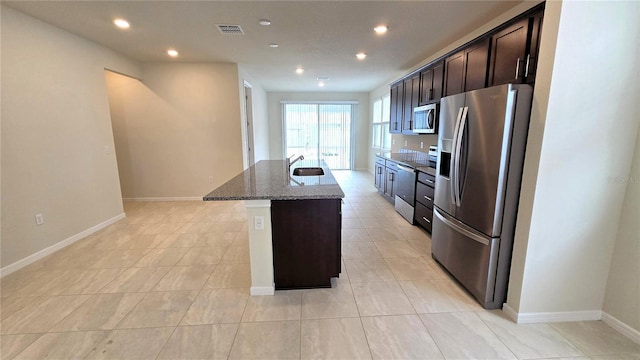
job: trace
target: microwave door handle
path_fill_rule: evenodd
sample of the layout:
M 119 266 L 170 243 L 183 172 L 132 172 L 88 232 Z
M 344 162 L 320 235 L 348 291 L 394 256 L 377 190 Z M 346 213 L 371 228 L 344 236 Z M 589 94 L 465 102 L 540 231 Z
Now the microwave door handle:
M 457 201 L 455 188 L 457 185 L 456 162 L 456 146 L 458 142 L 458 137 L 460 122 L 463 113 L 463 109 L 464 108 L 460 107 L 458 113 L 455 124 L 454 130 L 453 145 L 452 152 L 450 160 L 450 188 L 451 202 L 457 205 Z
M 455 177 L 455 181 L 453 185 L 454 189 L 454 193 L 455 203 L 458 208 L 461 204 L 460 183 L 461 180 L 460 175 L 460 166 L 462 146 L 462 140 L 466 124 L 467 117 L 468 111 L 468 107 L 464 107 L 460 120 L 460 124 L 457 136 L 457 141 L 458 142 L 454 143 L 455 149 L 455 158 L 454 167 L 456 176 Z

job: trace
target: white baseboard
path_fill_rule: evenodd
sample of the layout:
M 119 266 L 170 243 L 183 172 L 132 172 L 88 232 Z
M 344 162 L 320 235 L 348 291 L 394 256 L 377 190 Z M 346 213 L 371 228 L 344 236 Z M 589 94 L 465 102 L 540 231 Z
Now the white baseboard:
M 637 330 L 624 323 L 618 319 L 607 313 L 603 311 L 602 316 L 602 321 L 611 327 L 624 335 L 633 341 L 640 344 L 640 331 Z
M 253 287 L 253 285 L 250 289 L 250 294 L 253 296 L 270 295 L 274 295 L 275 293 L 275 286 L 257 287 Z
M 540 323 L 557 322 L 564 322 L 587 321 L 601 320 L 603 312 L 601 310 L 585 311 L 553 312 L 525 313 L 518 313 L 506 303 L 503 306 L 503 310 L 508 317 L 518 324 Z
M 138 201 L 142 202 L 147 201 L 147 202 L 178 201 L 203 201 L 203 197 L 142 197 L 138 198 L 123 198 L 124 201 Z
M 518 323 L 518 313 L 506 303 L 503 303 L 503 305 L 502 309 L 505 314 L 508 318 L 512 320 L 516 323 Z
M 63 248 L 72 244 L 79 240 L 84 238 L 118 221 L 125 218 L 125 212 L 118 215 L 72 236 L 44 249 L 15 262 L 0 269 L 0 278 L 12 273 Z

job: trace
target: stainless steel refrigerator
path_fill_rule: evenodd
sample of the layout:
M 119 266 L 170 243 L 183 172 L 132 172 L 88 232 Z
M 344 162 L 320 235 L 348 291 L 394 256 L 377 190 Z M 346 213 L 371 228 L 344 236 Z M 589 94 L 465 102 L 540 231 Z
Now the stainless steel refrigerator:
M 528 85 L 517 85 L 507 84 L 446 97 L 441 100 L 437 166 L 432 237 L 432 257 L 443 266 L 487 309 L 501 308 L 506 298 L 515 225 L 531 106 L 532 88 Z

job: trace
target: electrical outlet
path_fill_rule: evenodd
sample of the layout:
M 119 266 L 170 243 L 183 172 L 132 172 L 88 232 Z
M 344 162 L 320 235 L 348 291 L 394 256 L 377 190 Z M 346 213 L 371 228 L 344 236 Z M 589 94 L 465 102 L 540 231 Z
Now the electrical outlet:
M 392 144 L 395 145 L 396 141 L 395 139 L 392 139 Z
M 264 217 L 262 216 L 255 216 L 254 219 L 254 228 L 257 230 L 264 230 Z
M 213 183 L 214 181 L 214 177 L 212 176 L 210 176 L 208 177 L 209 183 Z
M 404 142 L 404 143 L 405 148 L 408 144 L 408 142 L 406 139 Z
M 424 147 L 424 142 L 421 141 L 420 144 L 420 148 L 423 149 Z
M 105 155 L 109 155 L 111 153 L 111 149 L 110 149 L 109 145 L 105 145 L 104 148 L 104 153 Z
M 36 225 L 40 225 L 44 224 L 44 219 L 43 214 L 39 213 L 34 215 L 36 216 L 35 217 Z

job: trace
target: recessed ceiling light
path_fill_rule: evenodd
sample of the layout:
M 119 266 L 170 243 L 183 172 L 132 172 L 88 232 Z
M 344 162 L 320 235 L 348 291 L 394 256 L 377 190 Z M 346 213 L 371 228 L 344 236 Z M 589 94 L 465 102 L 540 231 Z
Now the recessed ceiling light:
M 302 74 L 304 73 L 304 69 L 300 67 L 299 67 L 294 71 L 298 74 Z
M 130 26 L 129 22 L 123 19 L 119 18 L 118 19 L 114 19 L 113 22 L 117 27 L 122 29 L 126 29 L 130 28 Z
M 374 28 L 374 31 L 378 34 L 382 34 L 386 33 L 388 29 L 386 25 L 379 25 Z
M 275 43 L 271 43 L 270 45 L 269 43 L 269 47 L 273 48 L 277 48 L 279 45 Z
M 357 59 L 361 60 L 365 59 L 367 55 L 363 52 L 359 52 L 361 53 L 356 54 Z
M 322 82 L 327 81 L 331 78 L 327 77 L 317 77 L 317 80 Z
M 265 19 L 260 19 L 258 23 L 263 26 L 267 26 L 272 24 L 271 23 L 270 21 Z
M 325 86 L 324 82 L 320 81 L 318 84 L 319 87 L 324 87 Z
M 167 49 L 167 54 L 172 57 L 177 57 L 179 53 L 177 53 L 179 52 L 173 49 L 169 49 L 168 51 Z

